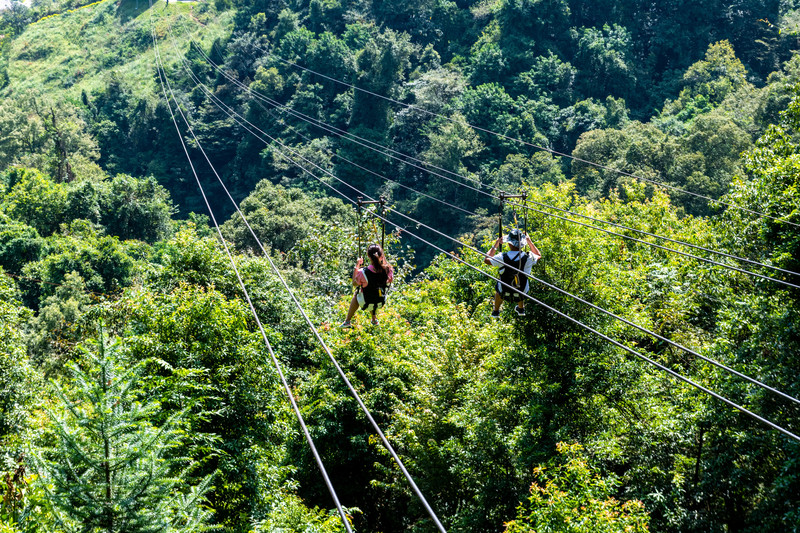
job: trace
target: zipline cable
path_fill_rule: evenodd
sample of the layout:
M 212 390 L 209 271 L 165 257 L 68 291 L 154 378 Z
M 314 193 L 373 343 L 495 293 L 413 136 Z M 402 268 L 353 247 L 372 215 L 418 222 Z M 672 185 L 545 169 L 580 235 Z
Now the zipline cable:
M 329 492 L 333 500 L 340 518 L 347 532 L 353 533 L 351 527 L 311 436 L 296 402 L 292 391 L 284 375 L 245 285 L 217 222 L 214 214 L 191 159 L 174 115 L 165 84 L 169 87 L 169 82 L 163 68 L 156 38 L 154 24 L 151 11 L 151 34 L 153 39 L 156 67 L 165 100 L 182 146 L 221 243 L 224 248 L 249 307 L 254 317 L 273 363 L 277 371 L 289 400 L 311 450 Z M 169 91 L 178 109 L 181 110 L 170 86 Z M 152 9 L 152 0 L 150 4 Z
M 472 216 L 480 216 L 479 214 L 435 197 L 387 177 L 334 152 L 328 151 L 331 156 L 341 160 L 369 174 L 396 185 L 402 188 L 452 209 L 459 211 Z M 218 101 L 226 107 L 232 110 L 229 106 L 216 97 L 191 69 L 185 59 L 186 58 L 182 58 L 186 71 L 194 82 L 196 86 L 201 86 L 209 97 Z M 235 119 L 231 114 L 226 112 L 229 117 L 233 118 L 242 126 L 241 120 L 246 121 L 251 127 L 255 128 L 266 136 L 267 134 L 244 117 L 236 113 L 240 120 Z M 297 135 L 307 141 L 311 140 L 305 135 L 289 125 L 288 127 Z M 255 98 L 256 103 L 266 111 L 272 115 L 273 110 L 265 108 L 258 98 Z M 218 69 L 224 75 L 226 74 L 215 64 L 213 66 Z M 249 92 L 249 88 L 245 85 L 240 86 Z M 274 107 L 279 106 L 279 104 L 269 104 Z M 239 83 L 233 78 L 228 78 L 232 81 Z M 488 196 L 495 198 L 492 194 Z M 218 103 L 216 107 L 221 107 Z M 319 127 L 324 129 L 323 125 Z M 170 34 L 172 34 L 170 26 Z
M 441 171 L 475 183 L 479 186 L 484 186 L 496 190 L 502 189 L 453 172 L 446 169 L 442 169 L 425 161 L 374 142 L 341 129 L 304 114 L 271 98 L 251 89 L 245 84 L 228 74 L 225 69 L 215 63 L 191 38 L 191 43 L 200 54 L 204 57 L 205 61 L 212 65 L 221 75 L 236 85 L 250 93 L 257 100 L 263 101 L 274 107 L 286 112 L 319 128 L 334 134 L 358 145 L 376 151 L 411 167 L 431 174 L 432 170 L 413 164 L 401 158 L 400 156 L 437 169 Z M 437 176 L 492 198 L 497 198 L 492 194 L 443 175 L 433 173 Z
M 671 346 L 720 368 L 749 382 L 797 404 L 800 405 L 800 400 L 749 376 L 737 371 L 714 359 L 710 358 L 644 327 L 569 292 L 532 275 L 527 273 L 528 278 L 586 305 L 610 317 L 622 322 Z M 455 238 L 417 221 L 397 210 L 391 211 L 412 223 L 429 230 L 436 234 L 480 255 L 485 256 L 483 252 Z M 523 270 L 509 264 L 504 267 L 518 273 L 525 274 Z
M 615 346 L 624 350 L 680 380 L 687 384 L 700 390 L 737 410 L 795 440 L 800 442 L 799 436 L 717 393 L 703 386 L 689 378 L 613 339 L 590 326 L 583 323 L 531 296 L 523 293 L 523 296 L 546 309 L 591 332 Z M 418 240 L 431 247 L 508 288 L 516 290 L 514 287 L 478 268 L 452 253 L 445 250 L 407 230 L 405 227 L 393 222 L 387 218 L 375 215 L 386 223 L 390 224 L 403 233 L 406 233 Z M 330 184 L 316 176 L 304 167 L 304 171 L 310 174 L 326 186 L 352 203 L 353 201 Z
M 394 156 L 387 152 L 395 153 L 435 169 L 504 193 L 503 189 L 436 166 L 422 160 L 360 137 L 291 108 L 259 93 L 228 74 L 225 70 L 210 59 L 191 37 L 190 42 L 201 55 L 219 72 L 231 82 L 248 92 L 262 108 L 261 100 L 327 132 L 366 148 L 376 151 L 400 162 L 492 198 L 497 198 L 496 196 L 425 168 L 410 163 L 403 159 Z M 630 227 L 581 214 L 571 212 L 555 206 L 539 202 L 530 202 L 538 205 L 560 211 L 564 211 L 577 216 L 660 239 L 765 268 L 800 277 L 799 273 L 731 254 Z M 672 252 L 720 266 L 800 289 L 800 286 L 774 278 L 706 259 L 652 243 L 613 232 L 604 232 Z M 438 202 L 468 213 L 474 213 L 421 192 L 388 178 L 347 159 L 342 159 L 360 169 Z M 600 231 L 604 230 L 595 226 L 582 224 L 586 227 Z M 509 204 L 530 210 L 532 208 L 509 202 Z M 568 218 L 561 219 L 578 224 L 580 223 Z M 303 138 L 308 138 L 294 130 Z M 555 216 L 544 212 L 547 216 Z M 194 76 L 198 83 L 202 83 Z M 333 154 L 341 158 L 338 154 Z
M 624 350 L 680 380 L 706 393 L 739 411 L 800 442 L 800 437 L 778 425 L 754 413 L 746 408 L 703 386 L 658 362 L 615 340 L 593 328 L 548 305 L 532 296 L 523 293 L 523 296 L 546 309 L 595 334 L 615 346 Z M 453 254 L 418 236 L 399 225 L 386 219 L 386 222 L 439 251 L 508 288 L 515 289 L 514 287 L 487 273 Z
M 621 321 L 678 349 L 712 364 L 758 386 L 770 391 L 793 402 L 800 404 L 799 400 L 783 392 L 735 370 L 717 361 L 699 353 L 615 314 L 534 276 L 530 275 L 528 277 L 548 287 L 560 292 L 616 319 Z M 406 215 L 396 209 L 392 211 L 414 224 L 425 228 L 437 234 L 477 253 L 483 253 L 467 244 Z M 354 187 L 318 165 L 311 163 L 317 168 L 351 189 L 357 194 L 363 195 L 373 200 L 374 198 Z M 244 124 L 237 121 L 237 123 L 260 140 L 266 143 L 268 142 L 247 127 L 251 126 L 259 131 L 263 131 L 248 121 Z M 220 103 L 229 109 L 231 109 L 214 95 L 213 96 L 203 84 L 199 85 L 212 97 L 215 104 Z M 524 274 L 520 269 L 510 266 L 508 268 Z M 242 117 L 234 111 L 235 116 Z M 288 158 L 294 164 L 298 164 Z M 225 109 L 220 108 L 224 113 Z
M 659 363 L 587 325 L 555 309 L 527 294 L 522 294 L 526 298 L 599 336 L 614 345 L 626 351 L 682 381 L 702 391 L 758 421 L 800 442 L 800 437 L 776 424 L 760 416 L 717 393 L 701 385 L 673 370 Z M 482 270 L 470 264 L 464 260 L 418 236 L 383 216 L 375 214 L 375 216 L 412 236 L 424 243 L 466 265 L 476 271 L 499 283 L 512 289 L 514 288 Z M 317 176 L 305 167 L 294 162 L 302 171 L 309 174 L 321 183 L 352 203 L 358 203 Z M 316 327 L 307 319 L 312 329 L 316 332 Z M 371 197 L 365 193 L 361 192 L 362 196 Z M 320 166 L 311 164 L 324 171 Z M 351 189 L 355 188 L 347 184 Z
M 731 373 L 749 382 L 795 403 L 800 404 L 800 400 L 737 371 L 717 361 L 699 353 L 615 314 L 534 276 L 529 275 L 530 278 L 620 321 L 660 340 L 674 347 Z M 244 128 L 263 142 L 267 142 L 247 126 L 252 127 L 274 140 L 274 139 L 237 113 L 209 91 L 207 87 L 198 81 L 199 86 L 210 96 L 215 104 Z M 393 211 L 412 223 L 425 228 L 437 234 L 482 255 L 482 252 L 467 244 L 406 215 L 397 210 Z M 300 156 L 305 161 L 333 178 L 340 183 L 348 187 L 358 195 L 367 197 L 374 201 L 374 198 L 354 187 L 327 170 Z M 184 69 L 196 80 L 195 76 L 184 62 Z M 524 274 L 520 269 L 510 266 L 511 269 Z M 282 154 L 281 154 L 294 164 L 298 164 L 294 161 Z M 240 117 L 247 125 L 234 118 Z M 310 173 L 316 179 L 320 180 L 316 175 Z M 233 115 L 222 107 L 220 105 L 231 111 Z
M 735 375 L 753 384 L 795 403 L 800 405 L 800 400 L 751 377 L 737 371 L 713 359 L 699 353 L 613 313 L 534 276 L 528 274 L 529 278 L 574 299 L 626 324 L 658 339 L 678 349 L 696 357 Z M 482 255 L 483 253 L 471 246 L 455 238 L 445 234 L 423 223 L 408 216 L 397 210 L 392 211 L 410 222 L 433 232 L 444 238 L 448 239 Z M 329 171 L 300 156 L 305 161 L 349 188 L 357 194 L 375 200 L 371 196 L 342 180 Z M 327 186 L 332 188 L 332 186 L 283 154 L 281 155 Z M 245 119 L 247 126 L 239 122 L 242 127 L 261 140 L 267 142 L 247 127 L 251 126 L 264 134 L 264 132 Z M 201 84 L 208 94 L 214 98 L 215 103 L 218 102 L 230 109 L 226 104 L 213 95 Z M 334 188 L 338 193 L 357 205 L 355 201 Z M 507 267 L 521 273 L 525 272 L 512 266 Z M 241 117 L 237 112 L 233 111 L 235 116 Z M 487 275 L 485 271 L 480 271 Z
M 217 179 L 239 215 L 258 244 L 263 254 L 278 277 L 322 347 L 334 365 L 343 381 L 365 414 L 386 448 L 391 455 L 437 528 L 442 533 L 447 533 L 433 510 L 376 421 L 327 345 L 293 292 L 241 211 L 238 204 L 231 195 L 226 185 L 217 172 L 199 141 L 195 136 L 192 127 L 179 105 L 178 110 L 182 117 L 198 148 L 203 155 Z M 301 165 L 300 168 L 307 172 Z M 179 53 L 176 46 L 175 50 Z
M 660 239 L 680 245 L 703 251 L 768 269 L 787 274 L 800 277 L 800 273 L 735 255 L 687 242 L 674 239 L 666 236 L 627 226 L 617 223 L 593 217 L 566 209 L 529 199 L 528 202 L 545 208 L 554 210 L 615 227 L 621 229 L 635 232 L 647 236 Z M 512 202 L 508 204 L 521 207 L 527 210 L 527 207 Z
M 748 270 L 743 269 L 682 251 L 633 237 L 608 230 L 603 228 L 550 213 L 545 212 L 532 207 L 509 202 L 512 205 L 518 206 L 524 209 L 562 220 L 566 221 L 635 242 L 653 247 L 665 251 L 673 253 L 740 273 L 752 276 L 780 284 L 800 290 L 800 285 L 795 284 L 776 278 Z
M 646 328 L 628 320 L 582 298 L 532 275 L 528 275 L 528 277 L 544 285 L 632 327 L 644 333 L 652 336 L 671 346 L 720 368 L 764 389 L 795 403 L 800 405 L 800 400 L 736 370 L 731 368 L 720 362 L 699 353 Z M 442 237 L 481 255 L 485 255 L 481 251 L 461 241 L 419 221 L 395 209 L 390 210 L 410 223 L 427 229 Z M 348 187 L 358 194 L 373 198 L 324 169 L 316 167 L 327 173 L 337 181 Z M 507 265 L 511 270 L 524 274 L 522 270 L 511 265 Z
M 709 202 L 725 206 L 800 228 L 800 224 L 796 223 L 758 211 L 689 191 L 625 171 L 594 162 L 527 141 L 472 124 L 466 123 L 471 128 L 502 139 L 512 141 L 532 148 L 608 171 L 629 177 L 680 193 L 703 199 Z M 280 57 L 275 54 L 260 47 L 256 42 L 252 45 L 263 53 L 293 67 L 352 89 L 419 112 L 454 123 L 458 123 L 453 118 L 410 104 L 397 100 L 331 77 Z
M 509 204 L 550 217 L 556 218 L 628 240 L 656 248 L 668 252 L 674 253 L 740 273 L 756 277 L 794 288 L 800 289 L 799 285 L 758 273 L 671 248 L 581 222 L 575 220 L 539 210 L 513 202 L 508 202 Z M 286 149 L 287 147 L 265 132 L 223 102 L 206 87 L 188 67 L 184 60 L 184 68 L 193 80 L 219 108 L 246 130 L 267 144 L 270 144 L 244 125 L 244 123 L 270 138 L 271 142 L 276 142 Z M 458 210 L 476 215 L 478 214 L 464 209 L 439 199 L 434 199 L 438 202 Z M 361 192 L 317 165 L 313 165 L 333 177 L 346 186 L 352 188 L 355 193 Z M 355 163 L 346 160 L 361 169 L 386 180 L 394 182 L 373 171 Z M 467 186 L 468 188 L 497 199 L 494 195 Z M 427 197 L 432 198 L 424 193 L 420 193 Z M 231 111 L 227 111 L 220 106 L 224 107 Z M 308 160 L 303 158 L 308 163 L 312 163 Z M 409 187 L 403 186 L 408 189 L 414 190 Z M 297 153 L 290 149 L 293 153 Z
M 762 417 L 671 369 L 657 362 L 585 324 L 548 305 L 529 295 L 523 293 L 522 296 L 597 335 L 616 346 L 628 352 L 684 382 L 704 392 L 760 422 L 800 442 L 800 437 L 776 424 Z M 515 289 L 511 285 L 506 283 L 469 263 L 454 254 L 443 249 L 409 231 L 405 228 L 383 216 L 374 215 L 385 223 L 390 224 L 402 232 L 406 233 L 463 264 L 508 288 Z M 304 167 L 298 165 L 301 169 L 341 196 L 352 203 L 356 202 L 334 187 L 320 178 Z M 369 196 L 362 192 L 363 196 Z

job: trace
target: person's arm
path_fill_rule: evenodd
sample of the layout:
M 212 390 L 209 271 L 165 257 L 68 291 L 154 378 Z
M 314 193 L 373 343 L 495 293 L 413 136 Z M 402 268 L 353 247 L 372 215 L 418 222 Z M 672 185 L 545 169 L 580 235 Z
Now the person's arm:
M 484 263 L 491 266 L 492 264 L 491 259 L 502 246 L 502 238 L 498 237 L 498 238 L 495 242 L 491 248 L 487 253 L 484 259 Z
M 359 257 L 357 260 L 352 276 L 352 282 L 353 286 L 358 286 L 362 285 L 359 279 L 358 279 L 361 267 L 363 263 L 363 259 Z
M 526 235 L 526 237 L 527 243 L 533 254 L 537 262 L 541 259 L 542 255 L 540 251 L 538 249 L 534 244 L 528 235 Z

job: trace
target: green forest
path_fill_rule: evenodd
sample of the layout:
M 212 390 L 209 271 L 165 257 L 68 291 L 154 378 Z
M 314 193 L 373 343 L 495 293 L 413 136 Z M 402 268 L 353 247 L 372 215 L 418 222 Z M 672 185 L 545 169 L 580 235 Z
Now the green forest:
M 800 533 L 800 3 L 795 0 L 393 0 L 11 0 L 0 3 L 0 533 L 434 533 Z M 505 302 L 498 319 L 491 316 L 498 270 L 483 263 L 493 242 L 513 229 L 526 231 L 543 257 L 531 270 L 524 317 Z M 382 241 L 395 277 L 375 325 L 364 310 L 342 329 L 353 292 L 352 268 L 369 243 Z

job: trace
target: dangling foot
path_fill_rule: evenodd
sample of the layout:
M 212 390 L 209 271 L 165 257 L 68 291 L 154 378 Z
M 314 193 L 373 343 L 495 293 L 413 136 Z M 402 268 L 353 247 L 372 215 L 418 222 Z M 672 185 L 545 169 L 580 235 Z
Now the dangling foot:
M 524 317 L 526 314 L 524 307 L 523 308 L 519 307 L 515 307 L 516 314 L 521 317 Z
M 500 311 L 498 310 L 493 310 L 491 313 L 491 318 L 494 319 L 499 319 L 500 315 Z
M 352 325 L 350 321 L 345 321 L 339 326 L 341 330 L 342 329 L 348 329 L 352 327 Z

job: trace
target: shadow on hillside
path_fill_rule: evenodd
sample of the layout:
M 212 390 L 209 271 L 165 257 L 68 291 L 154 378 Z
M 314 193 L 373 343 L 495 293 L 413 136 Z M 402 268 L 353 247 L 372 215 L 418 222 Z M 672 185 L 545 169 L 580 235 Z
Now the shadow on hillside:
M 130 20 L 137 17 L 149 8 L 149 0 L 119 0 L 116 13 L 122 24 L 126 23 Z

